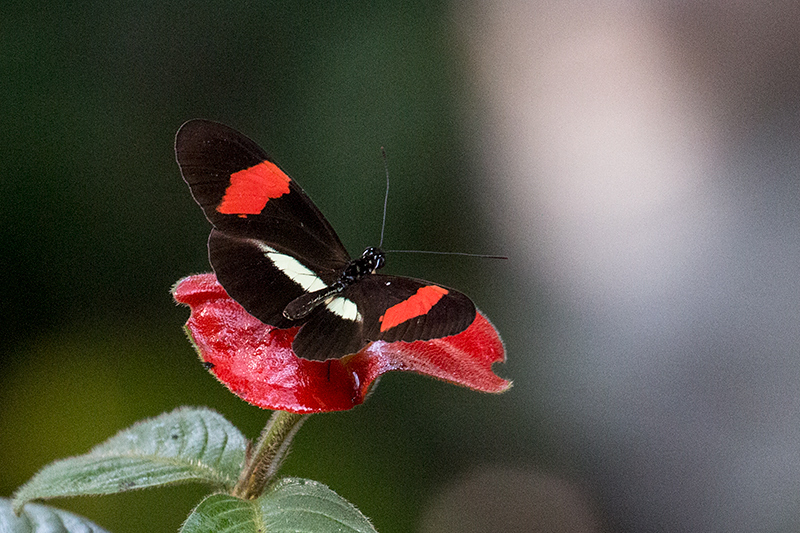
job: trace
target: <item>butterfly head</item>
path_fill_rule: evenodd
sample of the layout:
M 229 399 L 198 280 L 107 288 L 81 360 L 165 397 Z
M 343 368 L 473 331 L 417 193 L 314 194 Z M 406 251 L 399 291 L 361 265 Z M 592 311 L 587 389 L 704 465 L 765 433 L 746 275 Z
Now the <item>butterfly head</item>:
M 384 266 L 385 262 L 385 254 L 382 249 L 375 247 L 368 247 L 362 254 L 360 260 L 364 262 L 365 265 L 368 269 L 369 273 L 373 273 Z
M 373 273 L 384 265 L 385 261 L 385 254 L 381 249 L 374 247 L 369 247 L 363 252 L 362 256 L 351 261 L 345 268 L 340 278 L 340 282 L 347 286 Z

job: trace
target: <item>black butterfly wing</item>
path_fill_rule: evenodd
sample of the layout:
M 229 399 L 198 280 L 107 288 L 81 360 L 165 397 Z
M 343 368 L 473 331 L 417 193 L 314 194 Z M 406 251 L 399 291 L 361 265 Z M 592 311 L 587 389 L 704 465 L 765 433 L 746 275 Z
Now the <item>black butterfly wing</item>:
M 476 310 L 474 304 L 465 294 L 421 279 L 376 274 L 368 276 L 346 289 L 345 295 L 358 302 L 365 324 L 365 337 L 370 341 L 383 340 L 388 342 L 426 340 L 454 335 L 466 329 L 475 320 Z
M 261 240 L 280 252 L 302 258 L 311 268 L 337 269 L 349 261 L 349 255 L 333 229 L 318 209 L 297 183 L 277 167 L 263 149 L 243 134 L 227 126 L 211 121 L 197 119 L 186 122 L 177 132 L 175 145 L 176 157 L 184 179 L 190 187 L 193 196 L 215 229 L 232 236 Z
M 474 304 L 467 296 L 457 291 L 418 279 L 374 274 L 361 279 L 318 307 L 299 331 L 292 347 L 298 356 L 314 360 L 337 358 L 359 351 L 371 342 L 381 340 L 389 342 L 427 340 L 455 335 L 466 329 L 475 320 L 476 312 Z
M 254 316 L 263 322 L 279 328 L 286 328 L 301 325 L 304 321 L 293 321 L 285 318 L 282 314 L 288 303 L 307 292 L 322 289 L 338 280 L 338 270 L 315 270 L 291 255 L 281 253 L 262 240 L 234 236 L 212 228 L 208 243 L 210 261 L 213 266 L 218 279 L 228 294 Z
M 176 136 L 175 151 L 182 175 L 197 202 L 214 228 L 209 238 L 209 259 L 219 281 L 231 297 L 241 304 L 247 311 L 265 323 L 278 327 L 298 325 L 283 318 L 282 311 L 289 302 L 306 292 L 333 283 L 349 260 L 349 256 L 334 230 L 299 185 L 274 164 L 267 154 L 253 141 L 230 127 L 206 120 L 191 120 L 181 127 Z

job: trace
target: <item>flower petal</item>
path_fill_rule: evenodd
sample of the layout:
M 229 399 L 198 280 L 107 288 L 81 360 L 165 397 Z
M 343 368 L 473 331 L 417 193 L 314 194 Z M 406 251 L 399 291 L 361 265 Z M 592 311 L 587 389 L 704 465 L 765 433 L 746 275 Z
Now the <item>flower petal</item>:
M 500 378 L 491 371 L 492 363 L 504 361 L 504 345 L 490 322 L 480 313 L 466 330 L 454 336 L 426 341 L 388 343 L 383 341 L 374 342 L 357 354 L 340 359 L 321 361 L 311 361 L 297 357 L 290 348 L 298 328 L 278 329 L 260 322 L 226 294 L 212 273 L 186 277 L 178 282 L 173 290 L 175 300 L 190 307 L 192 313 L 185 327 L 201 358 L 216 377 L 236 395 L 248 402 L 263 408 L 303 413 L 345 410 L 362 403 L 373 381 L 382 374 L 394 370 L 413 371 L 486 392 L 502 392 L 510 387 L 510 382 Z

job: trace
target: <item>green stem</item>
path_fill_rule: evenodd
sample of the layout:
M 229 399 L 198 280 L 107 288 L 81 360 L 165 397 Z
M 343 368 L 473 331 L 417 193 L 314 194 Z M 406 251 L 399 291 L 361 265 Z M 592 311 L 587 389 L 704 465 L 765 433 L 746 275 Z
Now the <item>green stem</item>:
M 277 472 L 288 453 L 292 439 L 309 415 L 298 414 L 282 411 L 275 411 L 265 427 L 254 449 L 250 455 L 236 485 L 231 494 L 242 499 L 251 499 L 256 498 L 262 494 L 266 486 Z

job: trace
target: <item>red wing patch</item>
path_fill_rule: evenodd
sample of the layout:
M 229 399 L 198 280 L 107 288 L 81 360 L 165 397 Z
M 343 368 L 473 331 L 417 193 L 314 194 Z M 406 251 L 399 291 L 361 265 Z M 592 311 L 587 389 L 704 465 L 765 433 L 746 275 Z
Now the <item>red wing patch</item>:
M 260 214 L 269 200 L 290 193 L 289 183 L 291 179 L 273 163 L 265 160 L 254 166 L 231 174 L 230 184 L 226 190 L 221 202 L 217 209 L 220 214 L 236 214 L 243 217 L 249 214 Z
M 418 289 L 416 293 L 407 299 L 387 309 L 384 314 L 378 319 L 381 322 L 380 331 L 384 332 L 400 324 L 418 316 L 426 314 L 444 295 L 448 294 L 448 290 L 435 285 L 428 285 Z

